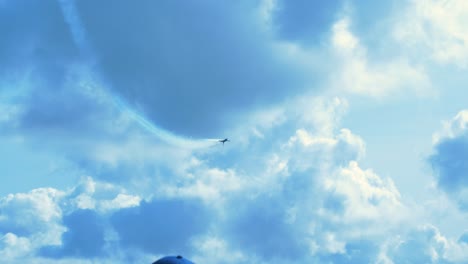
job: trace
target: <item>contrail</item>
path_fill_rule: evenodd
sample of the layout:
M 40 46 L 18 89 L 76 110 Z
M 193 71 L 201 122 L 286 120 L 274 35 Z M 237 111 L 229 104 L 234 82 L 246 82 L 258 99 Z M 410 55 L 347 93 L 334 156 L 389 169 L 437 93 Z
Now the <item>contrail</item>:
M 206 148 L 213 145 L 214 142 L 218 142 L 219 139 L 192 139 L 177 135 L 157 126 L 135 110 L 124 100 L 107 89 L 103 88 L 105 94 L 111 98 L 114 105 L 120 111 L 125 114 L 140 125 L 142 128 L 151 133 L 165 142 L 180 147 L 193 149 L 200 148 Z M 74 0 L 59 0 L 59 1 L 64 18 L 69 27 L 74 42 L 82 53 L 86 56 L 91 56 L 92 52 L 91 46 L 87 39 L 85 30 L 76 8 Z M 95 89 L 99 89 L 93 85 Z
M 170 132 L 157 126 L 142 115 L 138 113 L 134 110 L 124 101 L 119 98 L 114 96 L 113 98 L 116 106 L 120 111 L 126 114 L 135 121 L 143 128 L 147 131 L 151 133 L 161 139 L 167 143 L 181 147 L 193 149 L 200 148 L 206 148 L 212 146 L 214 142 L 218 142 L 219 139 L 190 139 Z
M 88 55 L 91 50 L 88 42 L 86 38 L 86 34 L 83 25 L 76 9 L 75 0 L 59 0 L 60 5 L 65 21 L 69 26 L 74 42 L 80 50 L 82 52 Z

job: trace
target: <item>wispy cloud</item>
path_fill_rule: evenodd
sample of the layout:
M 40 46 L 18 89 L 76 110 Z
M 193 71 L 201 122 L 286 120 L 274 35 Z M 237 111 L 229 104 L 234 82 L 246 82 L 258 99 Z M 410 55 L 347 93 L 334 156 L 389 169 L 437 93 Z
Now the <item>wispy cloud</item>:
M 468 14 L 468 6 L 466 2 L 462 0 L 455 0 L 439 1 L 423 0 L 421 1 L 410 1 L 410 5 L 404 7 L 393 33 L 397 40 L 401 42 L 403 46 L 409 48 L 412 53 L 417 55 L 421 58 L 430 59 L 438 63 L 445 64 L 454 64 L 462 68 L 467 68 L 466 60 L 468 53 L 467 39 L 468 40 L 466 15 Z

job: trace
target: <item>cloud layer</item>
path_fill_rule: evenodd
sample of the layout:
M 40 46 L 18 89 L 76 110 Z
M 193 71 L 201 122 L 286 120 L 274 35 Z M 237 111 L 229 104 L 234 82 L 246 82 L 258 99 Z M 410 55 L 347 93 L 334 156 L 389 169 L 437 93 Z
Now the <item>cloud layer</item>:
M 435 183 L 430 198 L 414 201 L 400 191 L 395 176 L 373 169 L 367 157 L 366 139 L 343 122 L 350 108 L 364 98 L 371 105 L 387 100 L 410 100 L 443 92 L 428 73 L 433 64 L 452 63 L 463 70 L 463 13 L 466 8 L 459 0 L 445 4 L 422 0 L 406 3 L 403 8 L 373 4 L 380 11 L 372 13 L 363 6 L 369 1 L 332 1 L 321 3 L 274 1 L 238 1 L 222 4 L 215 1 L 192 2 L 181 5 L 171 1 L 141 1 L 132 5 L 120 1 L 45 1 L 40 4 L 27 1 L 0 1 L 0 27 L 6 35 L 0 46 L 0 139 L 14 147 L 20 145 L 28 148 L 31 154 L 15 166 L 28 167 L 37 156 L 54 164 L 40 164 L 44 170 L 76 181 L 64 187 L 38 186 L 34 189 L 5 195 L 0 198 L 0 260 L 10 263 L 149 263 L 164 255 L 182 255 L 199 263 L 463 263 L 468 260 L 468 238 L 463 226 L 449 232 L 435 224 L 444 209 L 426 206 L 437 199 L 458 205 L 457 216 L 466 217 L 467 200 L 468 112 L 462 110 L 434 136 L 433 152 L 427 159 L 432 167 Z M 220 136 L 232 139 L 224 145 L 206 138 Z M 370 24 L 383 10 L 391 11 L 385 19 Z M 25 170 L 31 178 L 45 177 L 34 169 Z M 375 30 L 385 30 L 389 34 L 376 40 Z M 421 58 L 413 49 L 430 54 L 431 60 Z M 386 141 L 384 131 L 372 131 Z M 376 123 L 366 129 L 380 128 Z M 430 43 L 420 50 L 421 42 Z
M 85 261 L 150 261 L 161 255 L 183 253 L 199 263 L 239 262 L 252 263 L 295 263 L 301 261 L 344 263 L 401 263 L 419 261 L 438 263 L 457 263 L 466 259 L 464 235 L 457 241 L 446 238 L 434 226 L 411 226 L 400 228 L 406 223 L 411 223 L 408 205 L 403 204 L 399 193 L 391 179 L 381 177 L 371 170 L 362 168 L 358 162 L 364 157 L 365 147 L 363 140 L 347 129 L 339 129 L 338 113 L 346 110 L 346 103 L 338 99 L 310 98 L 317 111 L 312 117 L 304 113 L 292 114 L 296 109 L 286 108 L 281 109 L 287 118 L 278 123 L 254 127 L 246 124 L 241 133 L 248 138 L 249 156 L 230 145 L 207 152 L 194 152 L 191 156 L 177 155 L 173 157 L 179 163 L 190 163 L 182 167 L 167 167 L 160 177 L 157 173 L 147 179 L 138 174 L 119 181 L 84 178 L 80 184 L 70 190 L 37 189 L 28 193 L 11 195 L 2 199 L 0 223 L 2 235 L 2 256 L 11 260 L 25 261 L 34 259 L 59 263 L 79 259 Z M 211 160 L 213 151 L 227 158 L 235 158 L 237 164 L 223 165 Z M 140 163 L 140 156 L 127 157 L 130 168 L 151 169 L 147 162 Z M 99 166 L 108 162 L 89 155 L 89 161 Z M 291 121 L 303 128 L 290 131 L 289 126 Z M 130 184 L 134 179 L 145 181 L 146 186 Z M 159 161 L 159 156 L 145 156 L 148 160 Z M 119 148 L 120 141 L 114 141 L 114 148 Z M 252 117 L 275 115 L 263 113 Z M 126 162 L 117 158 L 114 163 Z

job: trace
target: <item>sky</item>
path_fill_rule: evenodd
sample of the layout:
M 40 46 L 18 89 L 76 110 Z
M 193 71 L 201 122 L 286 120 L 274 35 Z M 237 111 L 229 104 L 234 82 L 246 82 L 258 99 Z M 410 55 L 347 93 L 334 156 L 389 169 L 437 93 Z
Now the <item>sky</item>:
M 468 257 L 468 38 L 468 2 L 461 0 L 407 0 L 375 1 L 367 0 L 297 1 L 275 0 L 200 1 L 47 0 L 0 0 L 0 178 L 0 263 L 151 263 L 164 255 L 181 255 L 199 264 L 232 263 L 468 263 Z M 217 140 L 230 138 L 224 145 Z

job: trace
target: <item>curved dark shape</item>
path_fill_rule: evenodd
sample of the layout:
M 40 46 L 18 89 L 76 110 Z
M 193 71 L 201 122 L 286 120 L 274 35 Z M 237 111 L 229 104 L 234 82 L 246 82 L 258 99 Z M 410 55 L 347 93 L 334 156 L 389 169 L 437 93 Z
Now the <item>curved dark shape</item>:
M 217 141 L 223 144 L 223 147 L 225 142 L 227 142 L 231 141 L 227 138 L 223 139 L 221 139 Z
M 164 257 L 152 263 L 155 264 L 195 264 L 195 263 L 188 260 L 179 255 L 177 256 L 170 256 Z

